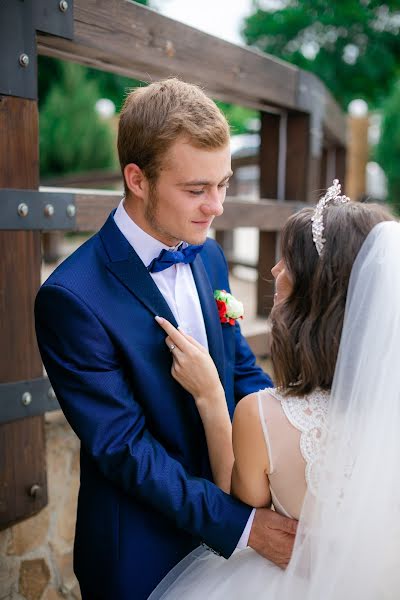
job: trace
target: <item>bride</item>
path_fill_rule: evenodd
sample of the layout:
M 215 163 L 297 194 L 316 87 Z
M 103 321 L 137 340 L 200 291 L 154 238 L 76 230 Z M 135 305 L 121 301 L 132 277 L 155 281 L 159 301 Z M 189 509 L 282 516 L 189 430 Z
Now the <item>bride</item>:
M 237 405 L 232 429 L 221 384 L 211 358 L 199 343 L 161 318 L 157 320 L 167 333 L 166 343 L 173 351 L 172 376 L 192 394 L 204 425 L 215 484 L 254 507 L 270 506 L 283 515 L 299 519 L 293 555 L 286 572 L 249 549 L 236 551 L 228 561 L 200 547 L 174 568 L 150 596 L 150 600 L 241 599 L 254 598 L 298 600 L 382 600 L 400 597 L 400 479 L 398 475 L 400 452 L 400 292 L 400 225 L 382 207 L 351 202 L 342 194 L 337 179 L 315 208 L 306 208 L 291 217 L 282 232 L 282 258 L 272 270 L 277 285 L 272 314 L 272 359 L 277 387 L 249 395 Z

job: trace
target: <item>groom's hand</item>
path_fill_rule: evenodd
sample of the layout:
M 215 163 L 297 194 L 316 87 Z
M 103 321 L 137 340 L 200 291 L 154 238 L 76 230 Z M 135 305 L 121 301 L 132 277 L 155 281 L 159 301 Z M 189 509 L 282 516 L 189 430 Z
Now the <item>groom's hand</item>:
M 281 568 L 286 568 L 291 557 L 294 543 L 297 526 L 297 521 L 280 515 L 274 511 L 265 508 L 261 508 L 256 510 L 254 519 L 249 538 L 248 545 L 258 553 L 271 561 Z

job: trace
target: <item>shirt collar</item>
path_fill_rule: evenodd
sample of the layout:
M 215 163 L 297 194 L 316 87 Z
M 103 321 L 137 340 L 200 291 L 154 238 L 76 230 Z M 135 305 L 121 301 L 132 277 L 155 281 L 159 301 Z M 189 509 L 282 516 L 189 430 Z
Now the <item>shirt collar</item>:
M 150 264 L 153 259 L 159 255 L 162 249 L 171 250 L 175 250 L 181 243 L 173 247 L 169 247 L 147 233 L 138 226 L 127 213 L 124 206 L 124 198 L 122 198 L 114 214 L 114 220 L 121 232 L 133 248 L 146 267 Z M 186 247 L 187 245 L 184 241 L 183 245 Z

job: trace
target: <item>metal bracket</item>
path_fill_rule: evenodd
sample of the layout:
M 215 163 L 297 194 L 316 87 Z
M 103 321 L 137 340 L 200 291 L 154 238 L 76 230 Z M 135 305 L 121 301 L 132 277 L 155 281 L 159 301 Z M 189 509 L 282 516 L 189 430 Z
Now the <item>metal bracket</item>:
M 0 424 L 43 414 L 50 411 L 59 410 L 60 407 L 50 383 L 47 377 L 42 377 L 37 379 L 0 384 Z
M 74 230 L 76 221 L 75 193 L 69 192 L 51 192 L 31 190 L 0 189 L 0 230 L 38 230 L 42 231 L 61 230 Z
M 0 94 L 33 99 L 37 99 L 37 66 L 36 31 L 69 39 L 73 39 L 73 0 L 26 0 L 22 1 L 10 0 L 0 0 L 0 54 L 1 58 L 0 71 Z

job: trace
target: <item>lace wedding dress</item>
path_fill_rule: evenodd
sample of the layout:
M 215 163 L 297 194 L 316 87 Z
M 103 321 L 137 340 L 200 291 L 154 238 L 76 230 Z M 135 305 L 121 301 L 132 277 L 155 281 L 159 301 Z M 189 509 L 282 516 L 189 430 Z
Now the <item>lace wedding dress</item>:
M 266 389 L 258 393 L 257 398 L 260 418 L 269 455 L 270 469 L 268 476 L 274 509 L 282 515 L 298 519 L 307 488 L 313 493 L 317 479 L 317 468 L 321 441 L 325 425 L 329 398 L 328 392 L 318 390 L 307 396 L 301 397 L 285 397 L 275 389 Z M 159 585 L 148 600 L 223 600 L 242 600 L 249 598 L 264 598 L 268 600 L 274 598 L 274 590 L 282 578 L 284 572 L 249 548 L 235 552 L 229 560 L 215 555 L 208 550 L 198 548 L 176 566 Z

